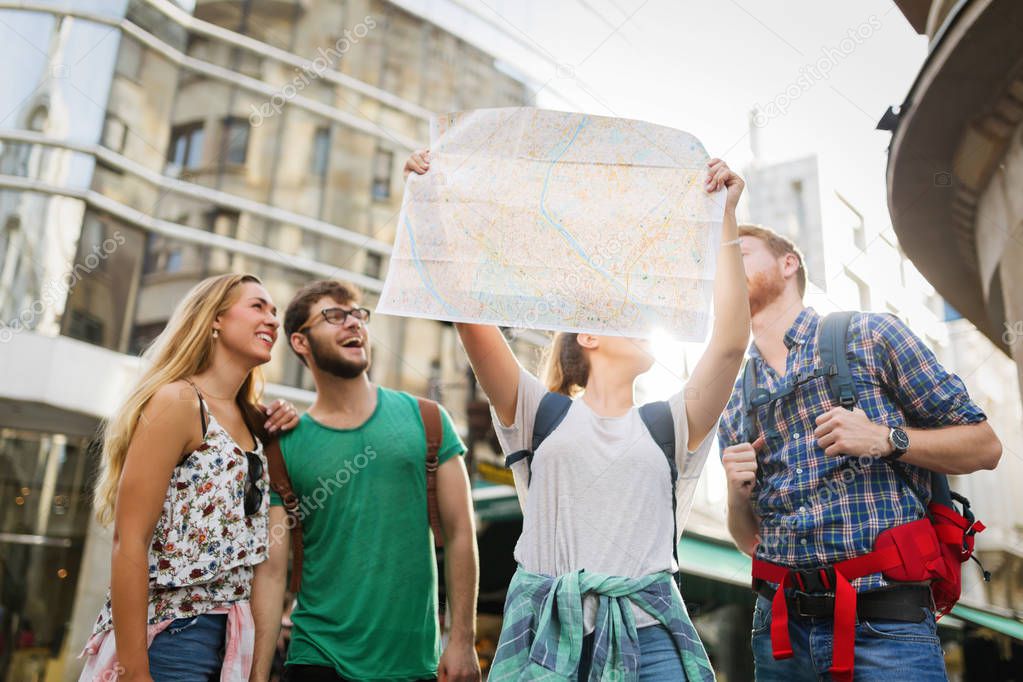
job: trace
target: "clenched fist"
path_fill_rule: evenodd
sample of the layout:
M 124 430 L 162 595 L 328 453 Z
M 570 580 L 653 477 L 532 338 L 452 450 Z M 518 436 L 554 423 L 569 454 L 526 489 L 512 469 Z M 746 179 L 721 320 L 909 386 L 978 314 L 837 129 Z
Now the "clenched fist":
M 407 160 L 404 167 L 404 176 L 406 180 L 411 172 L 421 175 L 426 173 L 429 169 L 429 161 L 430 149 L 424 149 L 414 152 Z
M 754 443 L 742 443 L 728 447 L 723 451 L 722 462 L 725 470 L 728 489 L 729 499 L 749 500 L 756 477 L 757 466 L 756 459 L 756 451 L 764 444 L 764 437 L 760 436 Z

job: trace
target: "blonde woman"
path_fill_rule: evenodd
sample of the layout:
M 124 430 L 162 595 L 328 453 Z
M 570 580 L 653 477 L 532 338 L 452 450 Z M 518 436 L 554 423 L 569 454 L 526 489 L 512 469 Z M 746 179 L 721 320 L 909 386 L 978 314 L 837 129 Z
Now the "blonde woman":
M 189 292 L 147 354 L 151 362 L 122 408 L 106 424 L 101 474 L 95 494 L 98 519 L 114 525 L 110 595 L 83 654 L 88 657 L 81 680 L 159 681 L 246 680 L 252 655 L 254 627 L 248 604 L 254 574 L 267 556 L 268 477 L 262 442 L 272 433 L 298 423 L 293 406 L 278 400 L 270 409 L 259 405 L 262 383 L 259 367 L 269 361 L 278 330 L 277 310 L 258 277 L 232 274 L 205 279 Z
M 514 551 L 519 568 L 508 590 L 503 630 L 488 679 L 492 682 L 541 679 L 618 680 L 625 682 L 664 680 L 713 680 L 714 674 L 672 575 L 679 570 L 674 553 L 692 491 L 709 450 L 719 416 L 728 399 L 748 341 L 750 319 L 745 277 L 739 248 L 735 207 L 745 183 L 723 162 L 715 158 L 709 163 L 706 191 L 727 190 L 714 294 L 715 319 L 709 344 L 685 386 L 655 412 L 634 404 L 633 386 L 637 377 L 650 369 L 654 361 L 647 341 L 584 333 L 555 335 L 545 384 L 521 368 L 497 327 L 463 324 L 456 325 L 478 381 L 491 402 L 495 426 L 513 475 L 523 509 L 523 531 Z M 541 402 L 562 405 L 561 421 L 551 428 L 554 419 L 538 419 Z M 405 170 L 425 174 L 430 164 L 426 152 L 411 156 Z M 657 431 L 668 436 L 655 441 L 650 415 L 661 415 Z M 547 437 L 536 447 L 533 436 L 543 431 Z

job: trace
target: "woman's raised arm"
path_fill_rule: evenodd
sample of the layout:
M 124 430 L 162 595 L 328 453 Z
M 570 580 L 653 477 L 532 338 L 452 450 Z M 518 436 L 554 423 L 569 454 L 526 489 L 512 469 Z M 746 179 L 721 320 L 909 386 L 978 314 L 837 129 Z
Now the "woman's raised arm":
M 713 192 L 725 186 L 727 193 L 722 228 L 722 244 L 717 263 L 714 290 L 714 326 L 708 346 L 695 367 L 687 384 L 686 407 L 690 450 L 694 450 L 715 426 L 729 398 L 748 343 L 750 330 L 750 315 L 745 273 L 738 241 L 738 230 L 735 209 L 744 187 L 743 179 L 719 159 L 711 159 L 706 189 Z
M 519 364 L 500 330 L 496 326 L 456 323 L 456 327 L 478 382 L 493 406 L 501 423 L 505 426 L 511 426 L 515 421 L 519 378 L 521 369 Z

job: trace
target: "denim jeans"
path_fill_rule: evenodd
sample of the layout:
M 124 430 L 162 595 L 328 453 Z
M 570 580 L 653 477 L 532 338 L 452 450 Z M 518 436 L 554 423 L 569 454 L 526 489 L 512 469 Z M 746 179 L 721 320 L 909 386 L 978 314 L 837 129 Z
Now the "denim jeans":
M 154 682 L 202 682 L 219 680 L 225 647 L 227 614 L 205 614 L 196 617 L 176 619 L 153 639 L 148 651 L 150 674 Z
M 947 676 L 933 612 L 924 608 L 926 618 L 919 623 L 884 620 L 859 620 L 856 627 L 854 669 L 854 680 L 868 682 L 883 680 L 911 680 L 915 682 L 946 682 Z M 753 619 L 752 645 L 757 682 L 829 682 L 831 678 L 833 624 L 830 618 L 800 618 L 790 614 L 789 629 L 794 656 L 780 662 L 773 658 L 770 632 L 771 616 L 771 601 L 758 594 Z
M 685 682 L 686 678 L 681 657 L 670 633 L 664 626 L 654 625 L 637 629 L 640 651 L 640 659 L 639 682 Z M 586 682 L 589 674 L 592 658 L 593 634 L 584 638 L 577 679 L 581 682 Z

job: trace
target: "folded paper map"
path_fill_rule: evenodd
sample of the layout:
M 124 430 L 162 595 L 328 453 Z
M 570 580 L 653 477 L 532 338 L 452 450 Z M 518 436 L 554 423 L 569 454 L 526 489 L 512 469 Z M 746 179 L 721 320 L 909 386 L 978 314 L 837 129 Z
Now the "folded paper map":
M 687 133 L 639 121 L 524 108 L 467 111 L 439 117 L 431 122 L 430 170 L 424 175 L 409 174 L 387 276 L 378 307 L 379 313 L 514 327 L 644 337 L 658 329 L 679 340 L 703 340 L 707 330 L 725 194 L 724 189 L 710 196 L 704 189 L 708 156 L 699 140 Z

